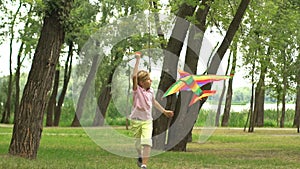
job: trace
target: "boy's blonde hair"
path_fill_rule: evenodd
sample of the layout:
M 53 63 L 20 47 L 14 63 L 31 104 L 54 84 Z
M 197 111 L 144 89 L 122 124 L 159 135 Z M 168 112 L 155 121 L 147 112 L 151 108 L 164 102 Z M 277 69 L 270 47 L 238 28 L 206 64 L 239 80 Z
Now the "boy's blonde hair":
M 142 82 L 148 79 L 149 77 L 150 79 L 150 73 L 144 70 L 139 70 L 141 71 L 138 71 L 137 75 L 137 79 L 138 83 Z

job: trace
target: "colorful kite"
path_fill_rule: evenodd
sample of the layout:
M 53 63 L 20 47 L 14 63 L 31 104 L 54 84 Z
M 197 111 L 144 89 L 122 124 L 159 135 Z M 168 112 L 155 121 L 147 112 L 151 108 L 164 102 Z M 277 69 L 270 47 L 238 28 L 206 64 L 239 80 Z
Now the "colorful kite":
M 164 94 L 163 97 L 176 93 L 180 91 L 188 91 L 190 90 L 195 94 L 192 99 L 189 105 L 190 106 L 199 100 L 203 99 L 202 98 L 210 96 L 216 93 L 216 90 L 202 90 L 201 87 L 206 84 L 216 81 L 224 80 L 229 78 L 233 76 L 217 75 L 192 75 L 186 72 L 179 70 L 180 78 L 180 79 L 175 82 Z

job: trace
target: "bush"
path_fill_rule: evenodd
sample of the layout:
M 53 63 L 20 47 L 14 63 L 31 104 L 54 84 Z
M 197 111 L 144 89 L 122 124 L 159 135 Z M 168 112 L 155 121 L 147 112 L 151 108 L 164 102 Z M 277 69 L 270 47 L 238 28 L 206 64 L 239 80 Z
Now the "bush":
M 126 124 L 126 117 L 122 117 L 114 118 L 106 117 L 105 121 L 106 123 L 107 124 L 111 126 L 125 126 Z

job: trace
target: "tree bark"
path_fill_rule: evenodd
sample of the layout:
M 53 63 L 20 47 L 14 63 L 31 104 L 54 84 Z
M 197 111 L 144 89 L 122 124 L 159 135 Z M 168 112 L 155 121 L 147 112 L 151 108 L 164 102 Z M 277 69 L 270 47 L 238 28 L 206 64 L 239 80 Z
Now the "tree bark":
M 297 65 L 296 65 L 298 69 L 296 71 L 296 81 L 297 85 L 296 90 L 297 94 L 296 92 L 296 96 L 295 113 L 293 125 L 295 127 L 297 127 L 298 134 L 300 131 L 299 132 L 300 122 L 300 68 L 299 70 L 300 64 L 300 55 L 299 53 L 297 60 Z
M 284 76 L 283 77 L 283 84 L 282 82 L 283 87 L 281 99 L 282 104 L 282 108 L 280 122 L 280 127 L 283 128 L 284 128 L 285 118 L 286 109 L 285 107 L 286 99 L 285 99 L 287 91 L 288 85 L 288 80 L 286 76 Z M 287 73 L 284 73 L 287 69 L 286 68 L 287 65 L 288 67 L 287 63 L 286 59 L 287 59 L 284 55 L 283 57 L 283 71 L 284 71 L 283 73 L 284 75 Z M 284 52 L 282 53 L 284 54 Z
M 256 117 L 255 122 L 257 127 L 263 127 L 264 125 L 264 109 L 265 91 L 265 77 L 268 70 L 268 63 L 270 62 L 270 58 L 267 56 L 269 56 L 271 52 L 271 48 L 269 48 L 265 58 L 261 59 L 260 63 L 261 67 L 260 77 L 255 92 L 255 99 L 254 112 L 256 115 Z
M 295 109 L 295 113 L 293 125 L 294 127 L 298 127 L 299 126 L 300 110 L 300 89 L 299 84 L 298 84 L 296 96 L 296 102 Z
M 178 60 L 183 44 L 189 26 L 189 22 L 187 20 L 183 20 L 188 16 L 192 16 L 196 8 L 195 6 L 190 6 L 185 3 L 180 6 L 175 23 L 175 25 L 168 43 L 166 50 L 164 50 L 164 55 L 163 66 L 159 85 L 158 87 L 159 91 L 165 92 L 168 88 L 170 86 L 174 83 L 177 75 L 177 70 Z M 169 123 L 167 118 L 156 111 L 154 111 L 153 132 L 153 147 L 157 149 L 165 149 L 166 134 L 165 130 L 166 131 Z M 167 102 L 165 108 L 171 110 L 175 110 L 176 96 L 172 94 L 172 96 L 167 97 Z M 162 104 L 161 99 L 163 93 L 157 92 L 156 98 L 160 104 Z M 157 118 L 155 117 L 160 116 Z
M 249 121 L 249 125 L 248 132 L 254 132 L 254 115 L 253 111 L 254 99 L 255 87 L 254 76 L 255 72 L 254 71 L 255 67 L 255 63 L 254 61 L 252 65 L 251 80 L 251 94 L 250 105 L 247 119 L 244 129 L 245 132 L 246 128 L 246 127 Z
M 24 43 L 22 40 L 18 53 L 17 60 L 17 64 L 15 76 L 15 88 L 16 92 L 15 101 L 15 114 L 18 114 L 19 110 L 20 98 L 20 79 L 22 63 L 25 58 L 25 55 L 22 59 L 22 55 L 24 50 Z M 33 7 L 34 6 L 30 5 L 30 8 L 27 14 L 28 16 L 27 20 L 24 27 L 24 30 L 28 29 L 28 28 L 30 21 L 32 13 L 32 9 Z M 27 32 L 23 33 L 26 34 L 27 34 Z
M 28 80 L 25 86 L 22 98 L 20 104 L 20 110 L 15 119 L 12 137 L 9 149 L 9 154 L 16 156 L 19 156 L 32 159 L 36 158 L 39 146 L 43 128 L 42 124 L 44 112 L 46 108 L 48 95 L 49 91 L 50 91 L 53 78 L 64 38 L 65 32 L 62 24 L 61 15 L 68 16 L 70 7 L 73 1 L 63 1 L 64 11 L 56 9 L 48 9 L 44 18 L 44 22 L 41 33 L 34 56 L 30 72 L 29 73 Z
M 19 110 L 20 96 L 20 77 L 21 71 L 20 73 L 21 65 L 21 57 L 23 50 L 24 43 L 22 42 L 20 46 L 17 58 L 17 64 L 15 76 L 15 88 L 16 92 L 15 105 L 15 114 L 18 114 Z
M 169 130 L 168 145 L 168 149 L 172 147 L 172 151 L 186 151 L 186 146 L 189 140 L 191 142 L 191 133 L 193 126 L 197 119 L 199 112 L 199 103 L 193 105 L 189 107 L 189 102 L 193 95 L 192 93 L 180 92 L 179 96 L 177 100 L 173 118 L 171 124 L 172 127 Z M 204 33 L 206 29 L 206 17 L 210 8 L 206 0 L 202 0 L 201 5 L 205 8 L 199 7 L 196 13 L 196 19 L 198 23 L 194 25 L 192 25 L 189 31 L 188 40 L 188 44 L 186 54 L 184 70 L 192 74 L 197 74 L 197 69 L 200 52 L 204 36 Z
M 59 85 L 59 80 L 60 72 L 61 71 L 57 70 L 56 69 L 55 74 L 53 85 L 52 93 L 50 97 L 47 105 L 46 124 L 47 127 L 53 126 L 53 116 L 55 111 L 56 101 L 57 94 Z
M 222 118 L 221 126 L 224 127 L 228 127 L 230 115 L 231 106 L 233 90 L 232 86 L 233 84 L 233 78 L 230 78 L 228 82 L 228 86 L 226 96 L 224 111 Z M 235 74 L 237 58 L 237 43 L 234 43 L 234 48 L 232 61 L 232 65 L 231 69 L 230 74 L 233 75 Z
M 296 100 L 295 111 L 294 126 L 298 127 L 297 128 L 297 131 L 299 134 L 300 130 L 299 132 L 300 124 L 300 82 L 298 82 L 297 89 L 297 95 Z
M 59 98 L 56 106 L 55 107 L 54 116 L 54 120 L 53 125 L 55 126 L 59 126 L 60 119 L 62 106 L 64 101 L 65 96 L 67 91 L 68 85 L 71 75 L 72 68 L 73 52 L 73 42 L 70 42 L 69 45 L 69 47 L 67 59 L 65 63 L 64 74 L 64 80 L 62 90 L 59 96 Z
M 255 126 L 259 127 L 263 127 L 264 123 L 263 121 L 264 115 L 264 101 L 265 87 L 263 77 L 262 77 L 263 76 L 261 73 L 259 81 L 256 86 L 255 91 L 254 108 L 254 112 L 253 112 L 255 115 L 254 122 L 255 120 Z

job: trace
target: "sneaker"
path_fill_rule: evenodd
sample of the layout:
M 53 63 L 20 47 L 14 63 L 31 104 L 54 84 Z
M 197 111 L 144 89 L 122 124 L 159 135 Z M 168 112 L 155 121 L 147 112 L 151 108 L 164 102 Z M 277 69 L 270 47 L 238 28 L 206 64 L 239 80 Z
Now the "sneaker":
M 139 168 L 140 167 L 142 166 L 142 158 L 140 156 L 137 160 L 137 164 Z
M 142 165 L 141 168 L 142 169 L 147 169 L 146 165 Z

